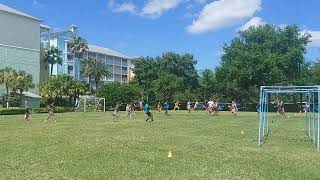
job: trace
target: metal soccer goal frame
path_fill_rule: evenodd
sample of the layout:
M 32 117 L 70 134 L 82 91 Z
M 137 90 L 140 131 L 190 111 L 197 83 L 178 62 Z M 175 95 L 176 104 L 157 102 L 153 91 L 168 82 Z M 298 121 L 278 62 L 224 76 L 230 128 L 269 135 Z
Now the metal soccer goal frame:
M 306 97 L 306 133 L 308 138 L 310 142 L 314 143 L 318 152 L 320 149 L 320 122 L 319 124 L 320 116 L 320 112 L 318 111 L 320 103 L 320 86 L 260 86 L 260 93 L 259 124 L 258 147 L 261 147 L 263 143 L 263 139 L 268 136 L 269 132 L 269 106 L 268 108 L 269 102 L 269 96 L 272 94 L 304 94 Z
M 105 98 L 91 97 L 87 96 L 85 97 L 80 97 L 76 104 L 76 108 L 75 112 L 87 112 L 88 107 L 86 106 L 90 105 L 87 103 L 90 101 L 94 101 L 94 106 L 95 106 L 93 111 L 96 112 L 100 104 L 101 105 L 103 106 L 103 111 L 104 113 L 106 109 L 105 107 L 106 105 Z M 83 102 L 83 111 L 81 110 L 81 106 Z

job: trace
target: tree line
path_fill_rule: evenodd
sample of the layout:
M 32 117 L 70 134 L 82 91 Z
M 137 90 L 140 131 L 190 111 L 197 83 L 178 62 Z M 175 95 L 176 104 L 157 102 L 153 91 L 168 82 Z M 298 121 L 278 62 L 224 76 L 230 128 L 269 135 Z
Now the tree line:
M 191 54 L 186 54 L 180 55 L 172 52 L 168 52 L 158 57 L 142 57 L 137 60 L 134 70 L 135 76 L 133 83 L 142 88 L 142 93 L 155 101 L 172 100 L 186 101 L 207 100 L 210 98 L 216 99 L 222 102 L 229 102 L 236 99 L 238 102 L 253 103 L 259 102 L 259 92 L 260 86 L 273 85 L 312 85 L 320 83 L 320 66 L 319 62 L 310 62 L 305 59 L 306 47 L 310 41 L 311 35 L 307 33 L 302 34 L 298 26 L 292 25 L 281 27 L 267 24 L 256 27 L 251 27 L 246 30 L 238 32 L 236 37 L 228 44 L 224 45 L 220 64 L 214 69 L 206 69 L 201 72 L 197 72 L 195 68 L 197 62 Z

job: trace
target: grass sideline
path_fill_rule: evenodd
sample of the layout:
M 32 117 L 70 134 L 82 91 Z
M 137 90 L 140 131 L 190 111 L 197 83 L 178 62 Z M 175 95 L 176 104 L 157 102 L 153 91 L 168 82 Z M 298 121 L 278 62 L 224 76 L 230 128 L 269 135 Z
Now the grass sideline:
M 139 111 L 132 121 L 122 116 L 112 122 L 111 118 L 111 112 L 101 113 L 70 113 L 56 114 L 57 124 L 51 120 L 48 124 L 42 124 L 47 114 L 32 114 L 31 123 L 22 122 L 22 115 L 0 116 L 0 179 L 139 179 L 194 179 L 198 178 L 207 179 L 312 179 L 319 178 L 320 153 L 316 151 L 314 145 L 309 143 L 304 130 L 305 118 L 301 115 L 290 114 L 290 118 L 283 118 L 271 117 L 277 122 L 270 125 L 272 133 L 262 148 L 257 148 L 258 122 L 258 117 L 257 113 L 240 112 L 240 116 L 235 118 L 228 112 L 220 112 L 219 116 L 209 116 L 201 112 L 193 112 L 189 114 L 185 111 L 173 112 L 167 117 L 154 111 L 155 122 L 145 123 L 146 115 Z M 173 158 L 167 158 L 169 151 L 172 151 Z

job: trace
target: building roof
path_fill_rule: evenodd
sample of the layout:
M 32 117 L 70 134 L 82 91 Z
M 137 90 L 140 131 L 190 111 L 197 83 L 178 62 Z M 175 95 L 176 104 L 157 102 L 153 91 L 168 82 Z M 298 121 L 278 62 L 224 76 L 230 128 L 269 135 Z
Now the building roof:
M 23 92 L 23 94 L 25 97 L 36 98 L 42 98 L 42 97 L 36 94 L 29 92 Z
M 0 4 L 0 11 L 6 12 L 12 14 L 20 16 L 31 19 L 38 21 L 42 21 L 40 19 L 27 14 L 19 11 L 10 7 L 6 6 L 2 4 Z
M 40 28 L 45 29 L 51 30 L 52 28 L 49 26 L 44 24 L 40 24 Z
M 131 59 L 130 57 L 123 54 L 114 50 L 107 48 L 97 46 L 93 45 L 88 45 L 89 51 L 89 52 L 93 52 L 97 53 L 104 54 L 108 55 L 122 58 Z

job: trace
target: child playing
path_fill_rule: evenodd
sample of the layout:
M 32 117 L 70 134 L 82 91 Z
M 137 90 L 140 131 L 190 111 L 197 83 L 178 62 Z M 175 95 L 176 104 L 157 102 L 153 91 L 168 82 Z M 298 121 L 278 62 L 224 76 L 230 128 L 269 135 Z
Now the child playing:
M 148 101 L 145 105 L 145 111 L 148 117 L 146 120 L 147 123 L 150 118 L 152 122 L 153 120 L 153 116 L 151 112 L 151 106 L 149 106 Z

